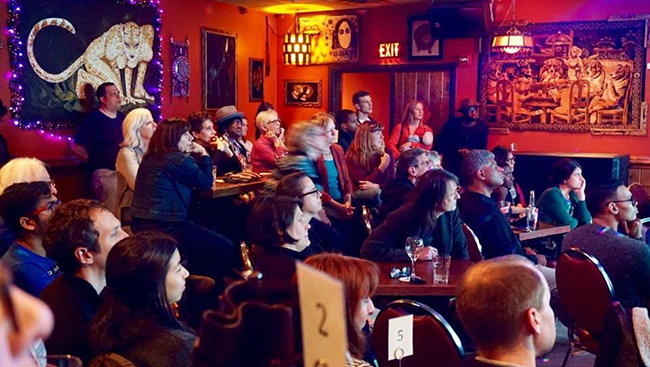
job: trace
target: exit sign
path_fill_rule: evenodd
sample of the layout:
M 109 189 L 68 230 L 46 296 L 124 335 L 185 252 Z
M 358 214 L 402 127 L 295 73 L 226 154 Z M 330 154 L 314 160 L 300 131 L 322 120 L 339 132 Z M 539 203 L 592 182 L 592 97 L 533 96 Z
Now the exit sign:
M 399 57 L 400 46 L 399 43 L 395 42 L 396 43 L 381 43 L 379 46 L 379 57 L 382 58 L 395 58 Z

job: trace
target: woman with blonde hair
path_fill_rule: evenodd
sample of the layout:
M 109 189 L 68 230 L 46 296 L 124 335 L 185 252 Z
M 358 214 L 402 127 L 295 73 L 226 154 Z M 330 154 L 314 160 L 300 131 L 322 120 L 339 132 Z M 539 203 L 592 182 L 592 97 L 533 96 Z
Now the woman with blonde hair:
M 50 176 L 46 167 L 45 163 L 36 158 L 20 157 L 11 160 L 0 169 L 0 195 L 8 187 L 14 184 L 18 183 L 42 181 L 49 183 L 52 193 L 56 195 L 57 191 L 56 187 Z
M 383 133 L 383 127 L 380 123 L 371 121 L 363 124 L 358 128 L 355 137 L 346 154 L 346 164 L 355 188 L 354 196 L 355 200 L 374 199 L 369 205 L 378 205 L 378 198 L 381 191 L 381 187 L 389 183 L 395 176 L 395 161 L 390 151 L 386 151 Z
M 121 221 L 121 216 L 122 208 L 130 206 L 132 201 L 135 188 L 135 181 L 138 169 L 143 156 L 147 149 L 150 140 L 157 126 L 150 111 L 144 108 L 138 108 L 131 111 L 124 120 L 122 126 L 124 140 L 118 153 L 116 164 L 117 180 L 118 190 L 115 216 Z
M 284 130 L 281 126 L 281 122 L 276 111 L 271 109 L 260 112 L 256 117 L 255 122 L 257 131 L 261 134 L 253 145 L 251 159 L 254 172 L 260 172 L 271 171 L 277 167 L 276 162 L 277 158 L 281 157 L 286 151 L 286 147 L 284 141 Z
M 322 253 L 310 257 L 304 262 L 308 265 L 329 275 L 342 283 L 345 296 L 345 316 L 347 327 L 348 350 L 352 358 L 347 365 L 357 367 L 369 367 L 376 364 L 374 354 L 367 348 L 369 345 L 363 331 L 365 327 L 369 316 L 373 314 L 375 310 L 371 297 L 375 294 L 378 283 L 378 267 L 373 263 L 366 260 L 335 254 Z
M 417 147 L 426 150 L 431 150 L 433 143 L 433 130 L 428 126 L 424 124 L 424 103 L 418 100 L 412 100 L 406 105 L 401 123 L 395 126 L 388 142 L 388 147 L 398 159 L 400 152 Z

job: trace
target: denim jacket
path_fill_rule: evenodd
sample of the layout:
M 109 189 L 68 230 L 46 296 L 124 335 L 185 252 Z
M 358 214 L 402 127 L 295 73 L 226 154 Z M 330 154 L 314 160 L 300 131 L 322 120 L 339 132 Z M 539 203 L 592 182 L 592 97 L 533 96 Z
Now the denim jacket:
M 181 221 L 186 219 L 191 198 L 192 189 L 210 189 L 213 183 L 212 168 L 212 163 L 209 156 L 200 157 L 198 163 L 190 156 L 178 151 L 173 151 L 157 157 L 148 156 L 143 159 L 137 174 L 134 197 L 130 209 L 130 213 L 133 217 L 161 221 Z

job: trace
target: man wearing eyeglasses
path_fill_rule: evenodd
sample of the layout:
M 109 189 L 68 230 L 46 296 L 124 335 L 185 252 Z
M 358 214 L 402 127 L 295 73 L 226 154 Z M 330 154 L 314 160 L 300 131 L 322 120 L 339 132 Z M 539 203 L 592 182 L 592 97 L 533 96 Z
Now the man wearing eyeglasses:
M 43 239 L 44 229 L 56 208 L 60 202 L 52 192 L 50 185 L 46 182 L 37 181 L 28 183 L 20 183 L 9 186 L 0 197 L 0 214 L 9 228 L 16 236 L 16 240 L 0 260 L 12 271 L 16 286 L 37 297 L 56 277 L 59 273 L 59 268 L 55 261 L 49 258 L 43 245 Z
M 618 180 L 610 179 L 587 189 L 586 199 L 588 208 L 592 215 L 592 223 L 578 228 L 568 233 L 563 242 L 563 250 L 577 247 L 598 259 L 611 279 L 617 299 L 625 308 L 642 307 L 648 307 L 650 299 L 650 250 L 642 238 L 642 226 L 637 216 L 638 210 L 636 201 L 629 190 Z

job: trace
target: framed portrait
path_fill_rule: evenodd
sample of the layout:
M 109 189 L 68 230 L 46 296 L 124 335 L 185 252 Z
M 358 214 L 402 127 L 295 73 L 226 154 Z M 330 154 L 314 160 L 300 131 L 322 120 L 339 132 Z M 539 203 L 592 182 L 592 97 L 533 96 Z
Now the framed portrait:
M 249 101 L 262 101 L 264 98 L 264 59 L 249 58 Z
M 511 130 L 589 133 L 596 135 L 647 135 L 647 123 L 643 118 L 642 108 L 645 67 L 645 36 L 646 22 L 641 20 L 611 22 L 605 21 L 527 24 L 519 29 L 532 37 L 534 47 L 528 52 L 509 54 L 492 50 L 488 41 L 485 47 L 489 51 L 481 53 L 479 95 L 481 107 L 481 114 L 491 128 L 507 128 Z M 499 32 L 505 32 L 507 27 L 495 31 L 489 39 Z
M 236 34 L 219 30 L 206 28 L 202 28 L 202 93 L 203 109 L 207 111 L 213 111 L 227 105 L 236 105 L 237 101 L 236 38 Z
M 359 51 L 360 23 L 359 16 L 354 14 L 343 14 L 339 15 L 322 15 L 300 16 L 296 16 L 296 27 L 298 32 L 305 32 L 312 34 L 311 51 L 311 64 L 355 63 L 359 61 Z
M 408 23 L 408 37 L 409 59 L 414 60 L 431 60 L 442 59 L 443 55 L 443 39 L 434 37 L 435 28 L 432 33 L 431 23 L 426 16 L 417 16 L 409 18 Z
M 16 20 L 10 24 L 11 32 L 8 41 L 13 64 L 12 79 L 8 84 L 12 91 L 12 118 L 24 128 L 43 129 L 71 129 L 77 126 L 96 103 L 95 91 L 102 83 L 111 82 L 117 86 L 122 97 L 120 111 L 126 113 L 136 108 L 149 108 L 157 119 L 161 97 L 159 86 L 162 80 L 162 69 L 157 66 L 158 60 L 160 25 L 158 18 L 158 9 L 154 6 L 142 6 L 111 0 L 84 1 L 80 0 L 15 0 L 10 7 L 10 18 Z M 109 56 L 116 60 L 127 60 L 126 64 L 117 63 L 106 72 L 102 67 Z M 120 41 L 125 33 L 131 37 L 125 47 Z
M 285 80 L 285 104 L 288 106 L 317 107 L 321 107 L 322 103 L 322 80 L 314 81 Z

